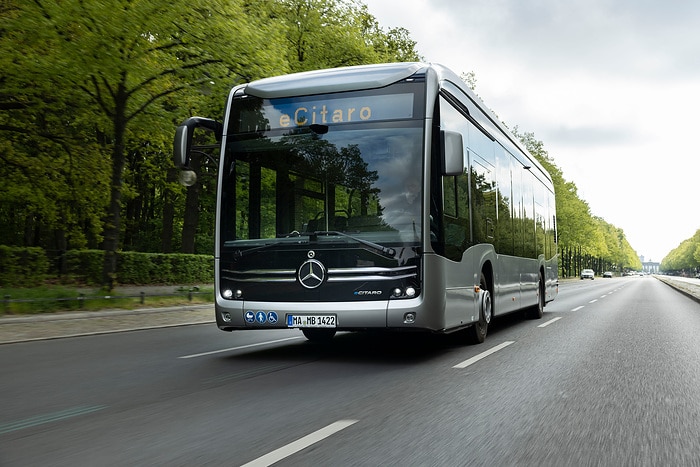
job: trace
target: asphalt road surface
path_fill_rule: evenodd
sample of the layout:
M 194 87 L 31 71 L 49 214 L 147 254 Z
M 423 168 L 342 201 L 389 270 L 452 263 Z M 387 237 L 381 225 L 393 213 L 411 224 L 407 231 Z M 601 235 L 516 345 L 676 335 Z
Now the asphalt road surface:
M 558 299 L 547 306 L 542 320 L 525 320 L 516 315 L 496 321 L 483 345 L 464 346 L 458 336 L 338 334 L 330 345 L 313 345 L 296 330 L 223 333 L 213 323 L 0 345 L 0 466 L 220 465 L 339 466 L 479 465 L 558 466 L 601 465 L 660 466 L 699 465 L 700 447 L 700 303 L 649 277 L 563 282 Z

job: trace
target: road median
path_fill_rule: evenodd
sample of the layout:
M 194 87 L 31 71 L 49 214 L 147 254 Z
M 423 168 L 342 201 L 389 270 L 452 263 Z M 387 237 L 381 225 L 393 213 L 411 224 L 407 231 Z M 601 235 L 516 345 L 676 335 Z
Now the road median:
M 700 303 L 700 280 L 696 279 L 678 277 L 657 275 L 656 274 L 655 278 L 666 284 L 694 300 Z

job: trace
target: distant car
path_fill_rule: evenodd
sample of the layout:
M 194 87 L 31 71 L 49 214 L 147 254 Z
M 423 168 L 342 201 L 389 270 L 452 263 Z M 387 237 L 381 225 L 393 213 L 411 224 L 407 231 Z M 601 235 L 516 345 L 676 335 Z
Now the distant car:
M 591 269 L 583 269 L 581 272 L 580 278 L 581 280 L 585 279 L 589 279 L 594 280 L 594 275 L 595 277 L 594 271 Z
M 611 278 L 613 277 L 613 273 L 609 271 L 607 271 L 603 273 L 603 278 Z

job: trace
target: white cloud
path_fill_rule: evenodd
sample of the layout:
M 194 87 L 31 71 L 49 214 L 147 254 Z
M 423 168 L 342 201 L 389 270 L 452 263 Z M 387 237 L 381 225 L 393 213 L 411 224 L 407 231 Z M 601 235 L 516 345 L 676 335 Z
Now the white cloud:
M 657 261 L 700 228 L 700 210 L 693 207 L 697 201 L 700 164 L 694 136 L 697 124 L 696 109 L 700 108 L 700 34 L 696 33 L 700 18 L 700 2 L 689 0 L 662 2 L 651 0 L 547 0 L 363 0 L 383 27 L 403 27 L 409 30 L 425 60 L 442 63 L 458 73 L 474 71 L 477 79 L 476 91 L 506 124 L 536 134 L 567 179 L 578 185 L 580 196 L 590 204 L 592 213 L 623 229 L 633 248 L 646 257 Z

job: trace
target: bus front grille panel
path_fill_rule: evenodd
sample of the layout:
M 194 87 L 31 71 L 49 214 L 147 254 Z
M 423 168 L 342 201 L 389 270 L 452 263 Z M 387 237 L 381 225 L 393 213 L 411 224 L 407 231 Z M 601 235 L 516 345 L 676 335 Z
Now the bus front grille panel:
M 394 268 L 378 267 L 336 268 L 330 268 L 327 270 L 328 282 L 373 281 L 389 281 L 416 278 L 418 273 L 416 266 L 403 266 Z M 240 270 L 222 269 L 222 278 L 240 282 L 295 282 L 297 279 L 297 271 L 290 269 L 268 269 Z

